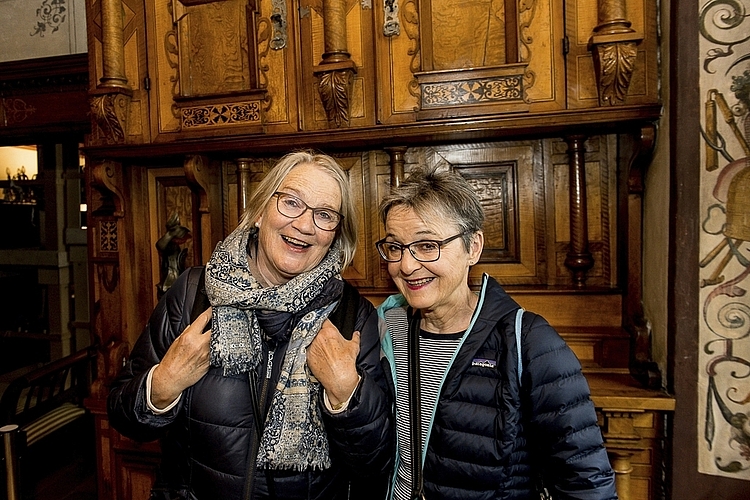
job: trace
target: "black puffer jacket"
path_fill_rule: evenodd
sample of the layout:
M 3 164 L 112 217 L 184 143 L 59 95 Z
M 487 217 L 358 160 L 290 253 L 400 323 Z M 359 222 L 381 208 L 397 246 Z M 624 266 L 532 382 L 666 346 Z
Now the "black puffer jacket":
M 163 356 L 173 341 L 190 323 L 190 315 L 202 269 L 197 267 L 184 272 L 158 304 L 109 395 L 108 412 L 112 426 L 126 436 L 139 441 L 161 440 L 163 455 L 160 479 L 155 486 L 173 492 L 180 491 L 181 498 L 205 500 L 242 500 L 249 454 L 256 432 L 247 374 L 230 377 L 223 376 L 221 368 L 212 367 L 198 383 L 184 391 L 178 405 L 164 415 L 155 415 L 147 408 L 145 392 L 147 373 Z M 383 474 L 390 470 L 393 455 L 392 444 L 393 428 L 390 397 L 379 360 L 377 316 L 372 305 L 350 287 L 346 287 L 355 297 L 341 302 L 355 305 L 349 313 L 357 316 L 353 328 L 361 332 L 361 349 L 358 361 L 358 371 L 363 378 L 346 411 L 332 416 L 321 403 L 330 443 L 332 466 L 328 470 L 284 471 L 257 471 L 255 478 L 255 498 L 294 499 L 345 499 L 350 493 L 350 479 L 358 498 L 382 498 L 386 487 Z M 276 347 L 269 387 L 275 386 L 287 346 L 286 341 Z M 258 383 L 264 382 L 266 367 L 263 361 Z M 265 412 L 273 391 L 269 389 Z M 268 353 L 264 352 L 263 360 L 268 360 Z
M 432 428 L 421 431 L 427 433 L 428 445 L 424 467 L 424 485 L 426 499 L 457 500 L 486 499 L 524 499 L 539 498 L 531 470 L 544 470 L 545 484 L 552 490 L 554 499 L 616 499 L 615 480 L 603 443 L 588 385 L 582 373 L 579 361 L 557 332 L 540 316 L 526 311 L 522 320 L 522 381 L 518 381 L 518 356 L 515 332 L 515 317 L 519 306 L 495 280 L 485 275 L 478 307 L 480 311 L 450 367 L 441 390 Z M 388 297 L 378 310 L 382 318 L 391 307 L 405 307 L 403 296 Z M 390 334 L 381 322 L 381 340 L 384 352 L 393 364 Z M 400 391 L 407 391 L 406 381 L 396 384 Z

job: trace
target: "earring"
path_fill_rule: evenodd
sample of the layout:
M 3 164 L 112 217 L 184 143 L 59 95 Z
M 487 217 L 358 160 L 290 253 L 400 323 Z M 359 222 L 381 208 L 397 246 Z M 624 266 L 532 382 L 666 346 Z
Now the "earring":
M 260 227 L 260 223 L 256 221 L 254 224 L 255 227 L 258 228 Z

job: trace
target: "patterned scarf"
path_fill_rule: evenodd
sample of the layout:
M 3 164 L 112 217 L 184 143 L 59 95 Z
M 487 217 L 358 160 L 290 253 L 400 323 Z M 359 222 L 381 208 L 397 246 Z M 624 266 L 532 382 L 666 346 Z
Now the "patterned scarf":
M 339 275 L 341 263 L 339 246 L 332 247 L 321 263 L 312 270 L 299 275 L 282 285 L 263 288 L 251 274 L 248 263 L 248 242 L 251 231 L 237 229 L 225 240 L 219 243 L 206 267 L 206 292 L 213 308 L 210 359 L 212 366 L 221 366 L 226 377 L 255 370 L 261 360 L 262 342 L 286 337 L 292 327 L 287 349 L 262 435 L 257 460 L 258 468 L 305 470 L 309 468 L 324 469 L 330 467 L 329 445 L 318 404 L 319 383 L 310 374 L 306 360 L 306 350 L 340 297 L 343 283 Z

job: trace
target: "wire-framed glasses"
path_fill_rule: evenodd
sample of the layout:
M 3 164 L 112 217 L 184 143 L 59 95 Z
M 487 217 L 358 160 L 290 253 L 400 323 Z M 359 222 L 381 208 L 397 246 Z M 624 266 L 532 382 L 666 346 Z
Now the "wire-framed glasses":
M 344 218 L 343 215 L 329 208 L 317 208 L 311 207 L 297 197 L 287 193 L 281 192 L 275 192 L 272 196 L 277 198 L 277 209 L 280 214 L 289 218 L 298 218 L 308 210 L 312 211 L 314 224 L 319 228 L 326 231 L 332 231 L 336 230 Z
M 402 259 L 404 250 L 407 248 L 415 260 L 422 262 L 430 262 L 437 261 L 440 257 L 440 248 L 465 234 L 462 232 L 446 239 L 440 241 L 436 240 L 420 240 L 404 245 L 392 241 L 380 240 L 375 244 L 380 255 L 386 262 L 398 262 Z

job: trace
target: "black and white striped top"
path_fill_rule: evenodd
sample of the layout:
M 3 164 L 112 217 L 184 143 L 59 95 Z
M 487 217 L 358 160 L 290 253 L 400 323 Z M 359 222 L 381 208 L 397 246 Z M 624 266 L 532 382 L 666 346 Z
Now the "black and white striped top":
M 446 373 L 457 349 L 460 345 L 465 332 L 453 334 L 436 334 L 420 330 L 419 348 L 420 360 L 420 382 L 422 449 L 424 454 L 437 400 Z M 400 459 L 395 481 L 394 500 L 409 500 L 412 491 L 411 422 L 408 385 L 408 352 L 407 347 L 408 331 L 392 331 L 394 357 L 396 368 L 396 378 L 398 382 L 396 405 L 398 450 Z

